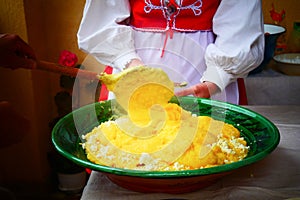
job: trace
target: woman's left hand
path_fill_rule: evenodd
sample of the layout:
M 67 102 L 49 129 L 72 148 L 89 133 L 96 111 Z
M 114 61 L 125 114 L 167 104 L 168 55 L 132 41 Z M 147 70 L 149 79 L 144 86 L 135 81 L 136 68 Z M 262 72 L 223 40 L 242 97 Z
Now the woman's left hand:
M 183 96 L 192 95 L 196 97 L 203 98 L 210 98 L 213 94 L 217 93 L 219 89 L 217 85 L 211 82 L 203 82 L 205 83 L 200 83 L 192 86 L 186 89 L 184 89 L 175 93 L 176 96 Z
M 125 69 L 138 66 L 142 66 L 145 64 L 139 59 L 132 59 L 127 65 L 126 67 L 125 65 Z

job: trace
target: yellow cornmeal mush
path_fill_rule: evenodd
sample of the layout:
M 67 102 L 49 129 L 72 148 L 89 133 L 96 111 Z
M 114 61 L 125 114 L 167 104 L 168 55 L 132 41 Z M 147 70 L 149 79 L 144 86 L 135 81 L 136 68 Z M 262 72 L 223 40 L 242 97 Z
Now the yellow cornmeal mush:
M 108 89 L 114 92 L 117 102 L 127 111 L 127 115 L 102 123 L 84 136 L 85 141 L 83 145 L 87 154 L 88 159 L 98 164 L 121 168 L 156 171 L 196 169 L 225 164 L 241 160 L 247 155 L 249 149 L 245 140 L 240 136 L 240 132 L 233 126 L 224 122 L 213 119 L 207 116 L 196 116 L 183 109 L 179 105 L 172 103 L 168 103 L 171 98 L 174 94 L 174 85 L 162 69 L 141 66 L 127 69 L 118 74 L 109 75 L 107 74 L 101 74 L 99 78 L 101 82 L 107 85 Z

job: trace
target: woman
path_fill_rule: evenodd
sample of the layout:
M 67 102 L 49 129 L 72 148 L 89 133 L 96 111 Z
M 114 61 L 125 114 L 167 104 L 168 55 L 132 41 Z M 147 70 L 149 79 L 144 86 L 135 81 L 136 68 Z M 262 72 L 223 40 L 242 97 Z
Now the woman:
M 263 20 L 260 0 L 130 0 L 103 0 L 99 1 L 87 0 L 78 34 L 78 42 L 81 49 L 95 56 L 101 63 L 113 67 L 114 72 L 122 70 L 127 67 L 133 67 L 141 64 L 153 67 L 159 67 L 166 71 L 173 82 L 188 82 L 188 87 L 175 93 L 179 96 L 192 95 L 199 97 L 210 98 L 237 104 L 239 100 L 237 78 L 245 77 L 249 72 L 260 64 L 263 58 L 264 46 Z

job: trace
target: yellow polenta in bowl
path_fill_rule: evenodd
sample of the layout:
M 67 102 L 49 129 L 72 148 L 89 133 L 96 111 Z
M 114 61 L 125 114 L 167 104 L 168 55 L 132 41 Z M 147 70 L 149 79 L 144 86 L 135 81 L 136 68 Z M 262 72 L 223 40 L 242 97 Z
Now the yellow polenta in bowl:
M 120 127 L 118 123 L 119 119 L 102 123 L 84 137 L 86 141 L 84 144 L 88 159 L 98 164 L 127 169 L 144 170 L 179 170 L 196 169 L 240 161 L 247 156 L 248 148 L 247 143 L 240 133 L 238 129 L 231 125 L 218 120 L 215 120 L 208 116 L 195 116 L 187 112 L 183 114 L 184 110 L 176 104 L 170 103 L 164 106 L 166 113 L 166 120 L 161 128 L 157 130 L 153 129 L 152 132 L 128 133 L 124 130 L 130 131 L 130 126 L 128 129 Z M 130 120 L 125 119 L 126 123 Z
M 126 98 L 94 103 L 74 111 L 59 121 L 52 131 L 52 139 L 55 146 L 60 153 L 76 163 L 82 166 L 105 173 L 110 180 L 123 187 L 140 192 L 157 192 L 180 193 L 193 191 L 208 185 L 232 171 L 260 160 L 276 148 L 279 141 L 279 133 L 276 127 L 264 117 L 258 114 L 239 106 L 207 99 L 201 99 L 192 97 L 172 98 L 173 91 L 171 83 L 163 84 L 155 82 L 147 82 L 130 91 L 132 93 Z M 122 107 L 125 112 L 116 112 L 116 107 Z M 116 84 L 113 89 L 121 87 Z M 158 92 L 163 95 L 154 96 Z M 147 88 L 148 92 L 143 92 Z
M 168 103 L 174 94 L 174 84 L 169 80 L 167 75 L 160 69 L 141 66 L 127 70 L 118 75 L 109 75 L 103 74 L 101 78 L 106 75 L 106 83 L 111 90 L 116 94 L 116 100 L 129 113 L 114 120 L 111 120 L 103 123 L 84 136 L 86 142 L 83 144 L 87 154 L 88 159 L 98 164 L 121 168 L 139 170 L 177 170 L 196 169 L 229 163 L 241 160 L 247 155 L 248 147 L 246 142 L 235 127 L 222 121 L 214 120 L 208 116 L 197 116 L 183 109 L 178 104 Z M 107 82 L 108 78 L 117 82 Z

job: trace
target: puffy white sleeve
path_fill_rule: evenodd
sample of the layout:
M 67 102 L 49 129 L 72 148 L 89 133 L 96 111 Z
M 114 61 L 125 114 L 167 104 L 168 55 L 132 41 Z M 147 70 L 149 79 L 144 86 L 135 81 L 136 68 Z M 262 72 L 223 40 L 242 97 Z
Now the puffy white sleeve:
M 202 81 L 210 81 L 215 83 L 222 90 L 230 83 L 238 78 L 247 76 L 250 71 L 258 66 L 262 62 L 264 53 L 264 39 L 263 20 L 261 4 L 261 0 L 222 0 L 213 20 L 213 30 L 216 36 L 215 43 L 209 45 L 206 50 L 205 57 L 207 68 L 201 80 Z
M 135 51 L 133 36 L 133 32 L 130 26 L 123 24 L 130 15 L 130 5 L 128 0 L 87 0 L 83 11 L 83 15 L 77 35 L 79 48 L 87 53 L 92 54 L 97 60 L 103 64 L 111 66 L 122 70 L 128 62 L 135 58 L 139 58 Z

